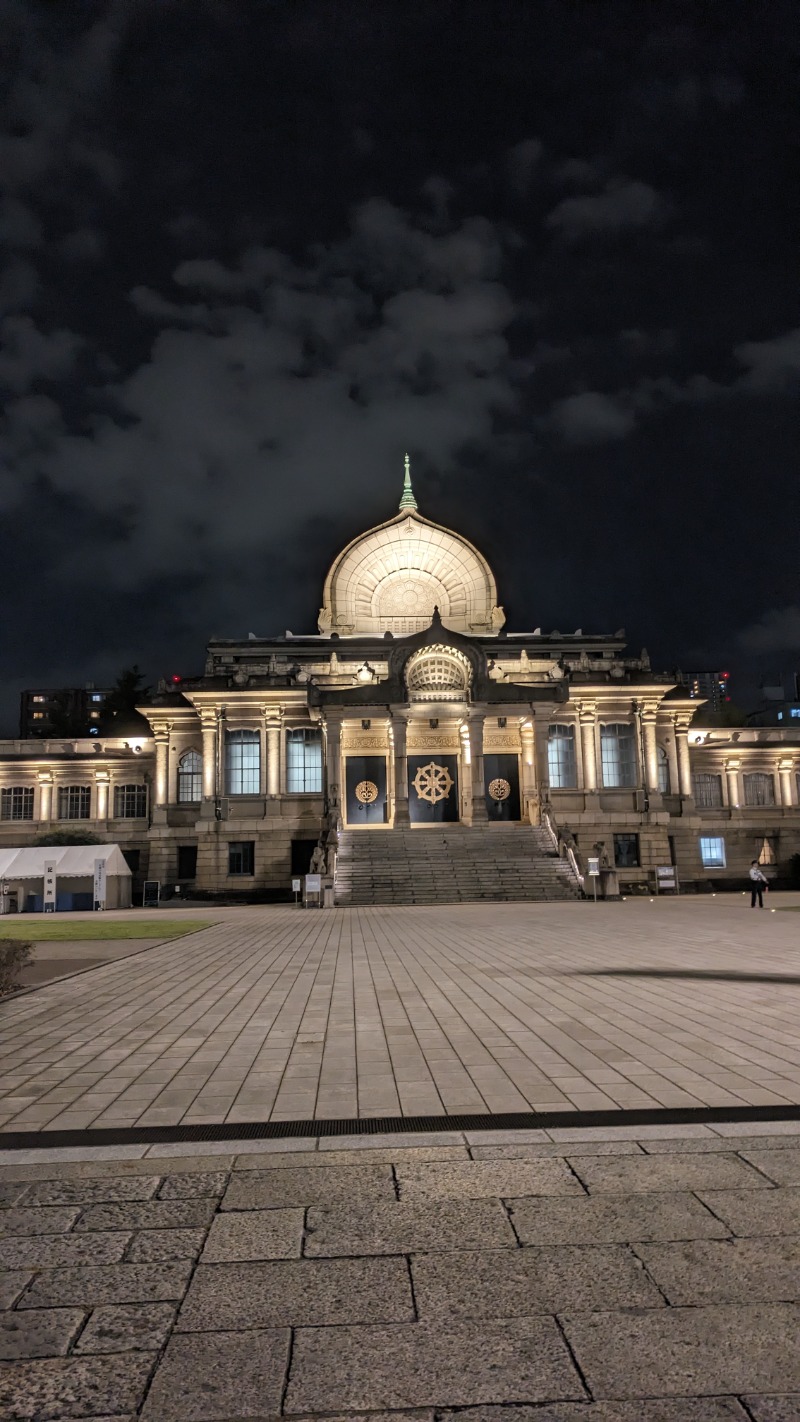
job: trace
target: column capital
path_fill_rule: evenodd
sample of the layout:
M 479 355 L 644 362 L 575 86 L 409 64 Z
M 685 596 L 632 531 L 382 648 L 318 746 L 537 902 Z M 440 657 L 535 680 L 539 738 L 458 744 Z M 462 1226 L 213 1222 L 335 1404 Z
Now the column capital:
M 110 773 L 108 769 L 98 769 L 94 771 L 94 778 L 96 783 L 109 783 L 110 779 Z
M 578 716 L 581 723 L 591 722 L 595 719 L 597 712 L 597 702 L 593 700 L 589 701 L 585 700 L 576 700 L 575 704 Z
M 37 775 L 37 780 L 40 785 L 53 785 L 53 774 L 51 770 L 40 770 Z
M 727 757 L 724 762 L 724 767 L 726 772 L 731 771 L 735 772 L 740 769 L 742 763 L 740 757 Z
M 690 725 L 694 717 L 695 712 L 671 712 L 670 717 L 671 721 L 676 731 L 688 731 Z

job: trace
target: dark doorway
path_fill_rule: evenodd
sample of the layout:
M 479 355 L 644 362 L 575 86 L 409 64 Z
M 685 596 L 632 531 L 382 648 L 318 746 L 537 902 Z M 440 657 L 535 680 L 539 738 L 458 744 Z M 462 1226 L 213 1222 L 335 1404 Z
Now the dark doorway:
M 196 878 L 197 855 L 197 845 L 178 845 L 177 850 L 177 880 L 192 880 Z
M 315 839 L 292 839 L 291 844 L 291 877 L 303 877 L 309 872 L 312 854 L 319 840 Z
M 487 811 L 490 822 L 520 821 L 519 760 L 514 753 L 484 754 L 484 783 Z
M 458 778 L 458 757 L 454 755 L 432 755 L 428 753 L 408 756 L 408 791 L 409 815 L 412 823 L 449 823 L 459 821 Z
M 382 756 L 348 756 L 346 762 L 346 812 L 348 825 L 354 827 L 362 825 L 387 823 L 387 785 L 386 758 Z

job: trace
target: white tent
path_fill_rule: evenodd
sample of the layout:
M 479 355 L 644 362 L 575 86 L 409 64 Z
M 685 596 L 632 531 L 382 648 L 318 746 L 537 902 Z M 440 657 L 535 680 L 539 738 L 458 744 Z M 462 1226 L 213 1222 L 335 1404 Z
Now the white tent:
M 44 878 L 44 865 L 54 861 L 58 895 L 65 908 L 82 908 L 93 906 L 86 903 L 87 895 L 91 900 L 96 860 L 105 862 L 107 889 L 106 905 L 110 908 L 129 907 L 131 903 L 131 872 L 119 846 L 115 844 L 86 844 L 66 846 L 31 846 L 18 848 L 0 847 L 0 876 L 5 892 L 3 898 L 14 897 L 19 907 L 41 908 L 41 886 Z

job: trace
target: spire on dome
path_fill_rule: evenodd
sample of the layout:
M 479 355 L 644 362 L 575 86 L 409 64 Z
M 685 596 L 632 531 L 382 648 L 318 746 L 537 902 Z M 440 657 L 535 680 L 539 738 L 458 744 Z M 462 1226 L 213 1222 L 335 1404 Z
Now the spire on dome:
M 403 490 L 401 500 L 399 506 L 400 511 L 408 509 L 417 509 L 417 504 L 412 490 L 410 470 L 410 458 L 407 452 L 405 455 L 404 468 L 405 469 Z

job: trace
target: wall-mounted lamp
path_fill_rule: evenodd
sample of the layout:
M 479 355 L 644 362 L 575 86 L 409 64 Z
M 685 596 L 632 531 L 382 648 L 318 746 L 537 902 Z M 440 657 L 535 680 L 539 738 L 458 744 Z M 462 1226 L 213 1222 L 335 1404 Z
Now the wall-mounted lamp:
M 369 730 L 371 726 L 371 719 L 362 719 L 361 724 L 363 730 Z
M 434 729 L 438 728 L 439 723 L 438 718 L 431 718 L 429 721 L 430 728 Z
M 502 729 L 506 728 L 507 722 L 507 718 L 503 716 L 504 717 L 498 717 L 498 727 Z

